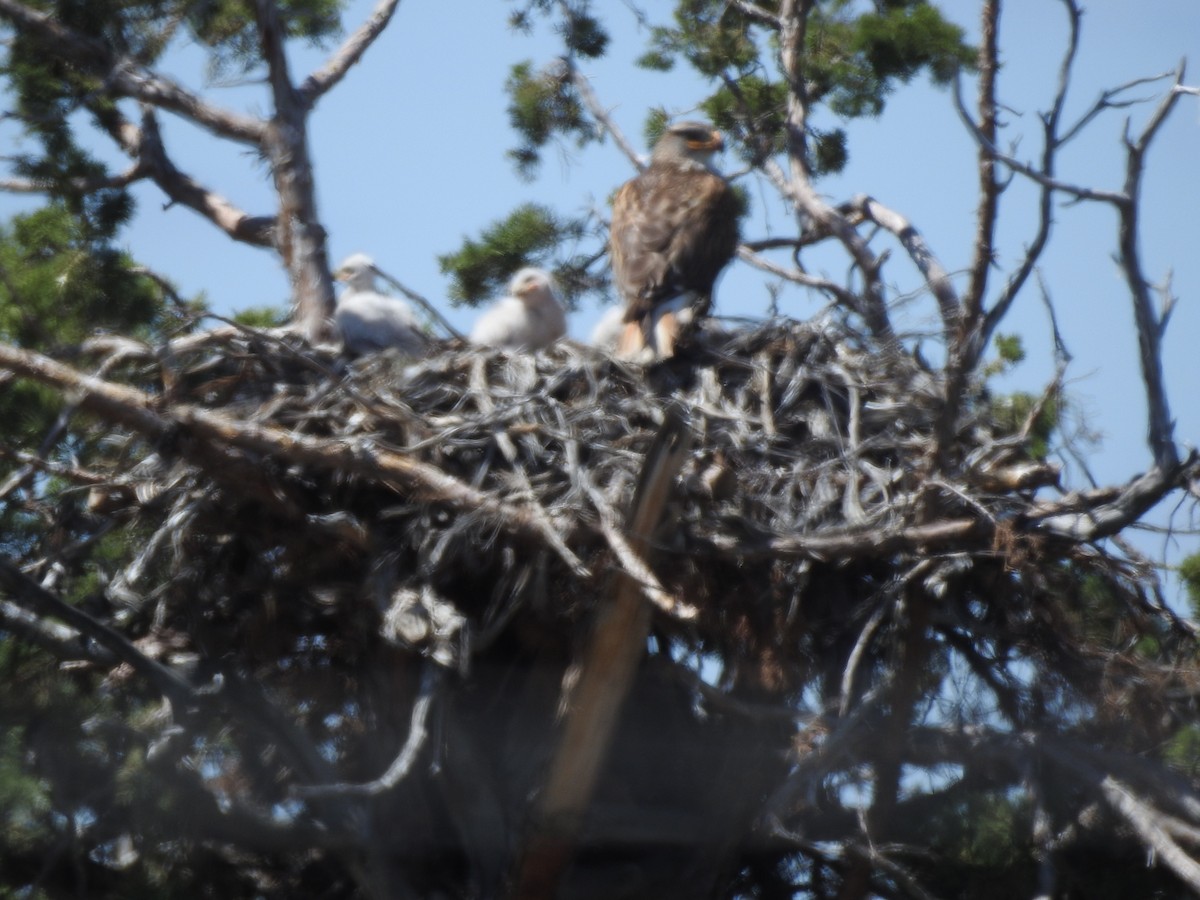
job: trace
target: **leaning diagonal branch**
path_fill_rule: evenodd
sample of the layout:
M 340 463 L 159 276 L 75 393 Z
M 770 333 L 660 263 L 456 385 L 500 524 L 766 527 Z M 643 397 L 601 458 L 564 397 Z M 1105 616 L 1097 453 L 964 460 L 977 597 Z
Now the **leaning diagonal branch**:
M 164 695 L 176 703 L 186 703 L 194 697 L 195 692 L 192 686 L 177 673 L 144 655 L 123 635 L 47 590 L 23 573 L 8 558 L 0 558 L 0 588 L 18 605 L 41 617 L 58 619 L 129 665 Z
M 460 513 L 482 515 L 515 536 L 549 547 L 577 574 L 587 573 L 585 567 L 556 534 L 552 541 L 541 518 L 528 509 L 508 502 L 448 475 L 435 466 L 372 445 L 369 441 L 356 443 L 303 436 L 277 427 L 242 421 L 198 407 L 181 404 L 160 409 L 157 398 L 137 390 L 91 377 L 35 352 L 0 344 L 0 368 L 79 396 L 80 407 L 113 422 L 135 430 L 149 439 L 160 440 L 182 432 L 194 441 L 181 449 L 216 479 L 233 478 L 244 491 L 242 480 L 213 465 L 213 457 L 227 460 L 228 452 L 216 454 L 212 451 L 235 448 L 311 466 L 316 470 L 354 474 L 382 485 L 391 486 L 423 502 L 440 503 Z
M 591 115 L 613 139 L 619 148 L 640 173 L 648 164 L 637 152 L 622 130 L 616 124 L 595 93 L 589 80 L 575 66 L 573 61 L 568 58 L 562 61 L 571 82 Z
M 244 211 L 219 194 L 209 189 L 177 168 L 166 151 L 156 117 L 151 107 L 143 109 L 141 132 L 131 125 L 137 135 L 122 147 L 129 154 L 139 159 L 141 166 L 158 187 L 175 203 L 188 207 L 210 221 L 234 240 L 254 246 L 269 247 L 273 245 L 275 216 L 253 216 Z
M 954 340 L 963 318 L 963 309 L 949 274 L 929 248 L 922 235 L 906 218 L 866 195 L 860 195 L 852 200 L 852 206 L 867 220 L 874 222 L 891 233 L 897 238 L 921 273 L 938 304 L 948 344 Z
M 304 104 L 311 109 L 319 99 L 345 77 L 350 68 L 357 63 L 387 26 L 401 0 L 380 0 L 363 23 L 322 66 L 307 77 L 299 89 Z

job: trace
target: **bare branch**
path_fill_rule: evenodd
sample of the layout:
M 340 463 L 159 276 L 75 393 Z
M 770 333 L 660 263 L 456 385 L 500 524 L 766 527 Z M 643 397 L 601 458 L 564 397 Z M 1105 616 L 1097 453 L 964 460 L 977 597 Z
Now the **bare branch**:
M 948 345 L 953 343 L 963 320 L 963 309 L 949 274 L 931 251 L 920 233 L 906 218 L 866 195 L 860 195 L 852 200 L 852 206 L 867 220 L 874 222 L 896 236 L 924 278 L 938 304 Z
M 861 314 L 862 309 L 855 294 L 836 283 L 810 275 L 797 268 L 785 268 L 752 251 L 745 245 L 740 245 L 737 252 L 740 259 L 764 271 L 800 285 L 813 288 L 830 294 L 842 305 Z
M 441 325 L 452 338 L 463 342 L 467 341 L 466 337 L 452 325 L 449 321 L 436 307 L 431 301 L 404 285 L 394 277 L 375 266 L 375 270 L 377 274 L 399 291 L 407 298 L 421 306 L 431 317 Z
M 130 155 L 138 157 L 141 165 L 159 188 L 174 202 L 190 208 L 210 221 L 234 240 L 255 246 L 269 247 L 274 245 L 275 216 L 252 216 L 234 205 L 220 194 L 210 190 L 176 168 L 166 151 L 156 117 L 151 107 L 143 108 L 141 130 L 130 124 L 125 133 L 126 142 L 122 148 Z
M 612 138 L 622 152 L 640 173 L 648 164 L 638 153 L 612 118 L 595 93 L 588 79 L 580 73 L 570 58 L 564 58 L 559 61 L 565 68 L 567 76 L 576 89 L 592 117 L 597 121 Z
M 320 98 L 344 78 L 351 67 L 358 62 L 386 27 L 401 0 L 378 0 L 375 7 L 365 21 L 319 69 L 310 74 L 298 89 L 305 107 L 312 109 Z
M 1168 468 L 1156 466 L 1134 479 L 1111 499 L 1106 498 L 1109 491 L 1100 492 L 1099 502 L 1089 503 L 1081 510 L 1073 503 L 1067 502 L 1044 507 L 1030 519 L 1037 529 L 1076 541 L 1087 542 L 1110 536 L 1136 521 L 1171 491 L 1186 484 L 1188 480 L 1200 474 L 1200 457 L 1194 449 L 1187 458 Z
M 144 655 L 123 635 L 42 587 L 18 569 L 9 559 L 0 557 L 0 587 L 20 606 L 39 616 L 57 618 L 90 640 L 94 641 L 118 659 L 128 664 L 174 703 L 186 705 L 195 695 L 195 689 L 177 673 Z
M 973 327 L 981 315 L 988 276 L 994 257 L 993 240 L 999 202 L 1000 186 L 996 178 L 993 158 L 981 146 L 978 159 L 979 198 L 976 216 L 976 232 L 969 284 L 964 299 L 964 323 L 968 329 Z M 983 4 L 981 32 L 982 38 L 978 53 L 979 78 L 978 101 L 980 119 L 977 132 L 992 145 L 996 144 L 997 128 L 996 79 L 999 66 L 998 36 L 1000 0 L 988 0 Z M 964 333 L 956 339 L 962 341 L 967 337 Z
M 427 663 L 422 673 L 419 693 L 412 706 L 408 735 L 398 754 L 387 770 L 378 778 L 370 782 L 357 784 L 345 783 L 294 786 L 293 793 L 300 798 L 317 798 L 335 796 L 376 796 L 392 789 L 409 774 L 428 736 L 426 721 L 437 689 L 441 683 L 444 673 L 440 666 Z
M 682 620 L 694 619 L 699 612 L 692 606 L 666 591 L 652 571 L 617 527 L 615 512 L 602 493 L 595 487 L 587 473 L 583 472 L 581 476 L 586 491 L 598 514 L 601 531 L 628 578 L 636 582 L 647 600 L 671 617 Z
M 1173 438 L 1173 424 L 1168 403 L 1162 365 L 1162 325 L 1155 311 L 1150 285 L 1143 272 L 1139 247 L 1139 204 L 1141 181 L 1145 155 L 1155 135 L 1182 94 L 1172 90 L 1162 99 L 1137 141 L 1126 141 L 1127 151 L 1125 190 L 1126 202 L 1118 204 L 1120 258 L 1133 301 L 1143 380 L 1147 396 L 1149 427 L 1148 439 L 1157 466 L 1170 471 L 1178 461 L 1178 453 Z M 1182 84 L 1184 69 L 1182 63 L 1176 74 L 1175 86 Z

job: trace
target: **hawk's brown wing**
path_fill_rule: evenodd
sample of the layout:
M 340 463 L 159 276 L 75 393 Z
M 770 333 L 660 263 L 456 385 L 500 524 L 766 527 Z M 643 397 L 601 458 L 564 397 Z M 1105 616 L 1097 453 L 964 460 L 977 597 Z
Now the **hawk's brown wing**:
M 705 169 L 670 165 L 654 165 L 622 187 L 614 199 L 610 244 L 614 282 L 626 304 L 625 321 L 637 321 L 651 312 L 656 304 L 688 291 L 708 297 L 717 275 L 736 251 L 738 203 L 729 185 L 719 176 Z

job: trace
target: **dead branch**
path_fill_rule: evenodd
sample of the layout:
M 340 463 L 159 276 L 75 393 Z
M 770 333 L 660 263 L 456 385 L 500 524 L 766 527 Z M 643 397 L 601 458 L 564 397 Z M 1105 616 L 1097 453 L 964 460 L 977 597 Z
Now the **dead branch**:
M 622 130 L 617 125 L 599 99 L 586 76 L 579 72 L 571 58 L 567 57 L 560 60 L 565 69 L 566 76 L 574 87 L 591 115 L 613 139 L 619 149 L 639 172 L 646 168 L 647 163 L 637 152 Z
M 352 66 L 358 62 L 387 26 L 401 0 L 379 0 L 368 17 L 343 43 L 320 68 L 309 75 L 298 89 L 304 105 L 311 110 L 321 97 L 341 81 Z
M 565 727 L 541 796 L 526 846 L 521 850 L 512 896 L 523 898 L 552 897 L 569 861 L 621 708 L 633 679 L 635 668 L 643 655 L 650 624 L 650 610 L 641 597 L 642 587 L 630 576 L 623 573 L 617 577 L 614 603 L 599 613 L 588 648 L 580 664 L 579 680 L 571 691 Z M 677 411 L 668 407 L 667 416 L 643 464 L 629 524 L 634 550 L 642 557 L 648 556 L 653 534 L 690 445 L 685 424 Z
M 427 664 L 422 672 L 421 683 L 418 695 L 413 703 L 408 736 L 393 762 L 381 776 L 373 781 L 361 784 L 346 783 L 303 785 L 294 786 L 293 792 L 297 797 L 313 799 L 336 796 L 341 797 L 355 796 L 368 797 L 377 795 L 392 789 L 410 773 L 428 737 L 427 721 L 429 712 L 445 672 L 440 666 Z
M 57 618 L 87 639 L 95 642 L 114 657 L 128 664 L 166 697 L 185 707 L 195 698 L 195 691 L 189 683 L 174 671 L 146 657 L 121 633 L 43 588 L 23 573 L 8 558 L 0 558 L 0 586 L 18 606 L 40 617 Z M 42 638 L 54 635 L 61 644 L 64 636 L 40 626 L 37 630 Z
M 921 273 L 938 304 L 943 322 L 947 345 L 953 345 L 963 325 L 965 317 L 963 308 L 949 274 L 929 248 L 920 232 L 902 215 L 884 206 L 873 198 L 861 195 L 851 200 L 851 205 L 865 220 L 878 224 L 897 238 Z

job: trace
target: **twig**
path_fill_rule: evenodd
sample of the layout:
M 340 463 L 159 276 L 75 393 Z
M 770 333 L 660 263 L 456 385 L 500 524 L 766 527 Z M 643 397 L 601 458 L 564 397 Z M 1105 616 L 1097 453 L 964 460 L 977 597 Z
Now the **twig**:
M 565 66 L 567 76 L 576 89 L 591 115 L 613 139 L 619 149 L 640 173 L 648 164 L 637 152 L 602 104 L 592 88 L 589 80 L 579 72 L 571 58 L 563 57 L 560 62 Z
M 429 712 L 444 674 L 441 666 L 426 663 L 422 672 L 419 693 L 413 704 L 410 719 L 409 733 L 398 754 L 385 772 L 377 779 L 364 783 L 341 783 L 318 785 L 294 785 L 292 791 L 298 798 L 311 799 L 337 796 L 344 797 L 367 797 L 376 796 L 392 789 L 411 773 L 414 764 L 423 747 L 428 736 L 426 724 Z
M 666 591 L 659 581 L 617 527 L 615 512 L 602 493 L 592 482 L 585 470 L 579 474 L 585 490 L 598 514 L 600 529 L 626 575 L 635 580 L 647 599 L 667 615 L 679 620 L 692 620 L 699 614 L 697 609 Z
M 408 299 L 418 304 L 443 327 L 450 336 L 465 343 L 467 338 L 453 326 L 429 300 L 404 285 L 392 276 L 375 266 L 374 271 L 387 282 L 397 289 Z

